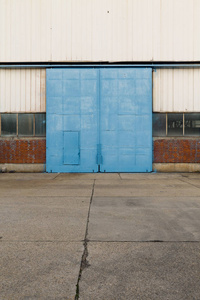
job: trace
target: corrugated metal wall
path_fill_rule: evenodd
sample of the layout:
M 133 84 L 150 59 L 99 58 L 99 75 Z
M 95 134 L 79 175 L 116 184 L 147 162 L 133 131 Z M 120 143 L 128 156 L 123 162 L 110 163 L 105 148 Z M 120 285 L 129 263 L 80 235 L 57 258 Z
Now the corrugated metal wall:
M 200 112 L 200 69 L 158 69 L 153 72 L 153 112 Z M 0 69 L 0 112 L 46 112 L 46 69 Z
M 200 69 L 157 69 L 153 74 L 153 111 L 156 112 L 200 112 Z
M 46 69 L 0 69 L 0 112 L 46 112 Z
M 0 62 L 20 62 L 65 61 L 143 61 L 200 61 L 200 0 L 194 0 L 73 0 L 0 0 Z

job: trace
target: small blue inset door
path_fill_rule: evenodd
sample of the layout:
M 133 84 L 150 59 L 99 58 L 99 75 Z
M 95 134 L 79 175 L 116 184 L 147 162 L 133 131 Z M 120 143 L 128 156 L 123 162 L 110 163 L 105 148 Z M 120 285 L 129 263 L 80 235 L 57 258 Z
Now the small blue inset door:
M 110 68 L 106 67 L 102 68 L 92 68 L 85 68 L 47 69 L 47 163 L 46 168 L 48 172 L 148 172 L 152 171 L 152 70 L 147 68 Z
M 64 131 L 64 149 L 63 147 L 64 163 L 66 165 L 79 165 L 80 163 L 80 152 L 79 135 L 79 131 Z M 70 144 L 70 148 L 69 146 Z

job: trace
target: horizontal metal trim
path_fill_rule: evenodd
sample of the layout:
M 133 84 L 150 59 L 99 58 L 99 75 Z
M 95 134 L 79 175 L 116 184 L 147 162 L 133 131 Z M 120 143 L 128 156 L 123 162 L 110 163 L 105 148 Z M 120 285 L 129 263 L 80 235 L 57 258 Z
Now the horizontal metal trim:
M 46 140 L 46 135 L 44 136 L 25 136 L 27 137 L 23 136 L 0 136 L 0 141 L 6 141 L 4 140 L 9 141 L 29 141 L 42 140 Z
M 154 137 L 153 136 L 153 141 L 162 140 L 174 141 L 181 140 L 199 140 L 200 142 L 200 136 L 189 136 L 183 135 L 185 136 L 170 136 L 156 137 L 158 136 Z
M 79 67 L 83 68 L 87 68 L 89 67 L 94 68 L 98 67 L 99 68 L 103 68 L 107 67 L 111 68 L 128 67 L 126 68 L 132 67 L 145 68 L 143 67 L 155 69 L 168 68 L 200 68 L 200 62 L 194 63 L 195 62 L 189 63 L 191 62 L 183 63 L 185 62 L 177 63 L 160 63 L 162 62 L 156 63 L 132 63 L 127 63 L 86 63 L 88 64 L 82 63 L 66 63 L 68 64 L 63 63 L 59 64 L 55 63 L 47 63 L 43 64 L 35 63 L 30 64 L 18 63 L 12 64 L 8 63 L 4 64 L 0 63 L 0 68 L 10 68 L 8 69 L 17 68 L 68 68 L 66 67 L 75 68 Z

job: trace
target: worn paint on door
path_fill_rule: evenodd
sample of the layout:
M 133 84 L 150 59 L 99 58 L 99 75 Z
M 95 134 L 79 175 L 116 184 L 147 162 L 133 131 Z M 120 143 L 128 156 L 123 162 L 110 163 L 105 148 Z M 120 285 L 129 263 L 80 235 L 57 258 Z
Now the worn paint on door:
M 152 69 L 126 68 L 119 68 L 117 69 L 102 69 L 100 73 L 100 109 L 101 113 L 100 132 L 101 145 L 103 161 L 101 168 L 101 172 L 148 172 L 152 170 L 152 79 Z
M 96 162 L 97 144 L 97 118 L 96 114 L 97 110 L 97 102 L 99 93 L 98 88 L 98 83 L 99 73 L 98 69 L 76 69 L 53 69 L 47 70 L 47 168 L 46 166 L 47 172 L 98 172 L 98 166 Z
M 47 69 L 47 172 L 150 172 L 152 169 L 152 70 L 145 68 L 69 68 L 65 69 Z

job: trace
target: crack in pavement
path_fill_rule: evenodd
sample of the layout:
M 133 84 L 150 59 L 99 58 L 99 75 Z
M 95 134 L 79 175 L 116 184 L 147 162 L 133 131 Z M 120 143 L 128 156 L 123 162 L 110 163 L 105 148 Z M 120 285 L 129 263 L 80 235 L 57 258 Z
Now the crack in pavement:
M 89 207 L 87 220 L 86 227 L 84 242 L 83 243 L 84 249 L 81 261 L 79 273 L 77 282 L 76 287 L 76 291 L 75 300 L 78 300 L 79 298 L 79 283 L 81 279 L 82 273 L 84 269 L 90 266 L 88 260 L 87 262 L 88 252 L 88 248 L 87 248 L 89 240 L 87 239 L 88 231 L 89 220 L 91 207 L 92 202 L 94 193 L 95 183 L 96 179 L 94 179 L 93 187 L 92 188 L 92 192 L 91 194 Z
M 191 182 L 186 181 L 183 179 L 179 179 L 180 181 L 188 184 L 199 189 L 200 187 L 195 185 L 196 184 L 192 184 Z M 185 176 L 184 178 L 186 178 Z
M 140 241 L 134 240 L 130 241 L 129 239 L 129 241 L 125 240 L 123 241 L 117 240 L 113 241 L 109 240 L 91 240 L 87 242 L 91 244 L 94 243 L 106 243 L 104 244 L 109 243 L 127 243 L 131 244 L 132 242 L 132 244 L 137 243 L 137 244 L 142 243 L 200 243 L 200 241 L 196 241 L 192 240 L 191 241 L 187 240 L 182 240 L 178 241 L 174 240 L 171 241 L 167 240 L 146 240 Z
M 60 174 L 59 172 L 52 180 L 55 180 Z
M 121 174 L 119 172 L 118 174 L 120 179 L 122 180 Z

